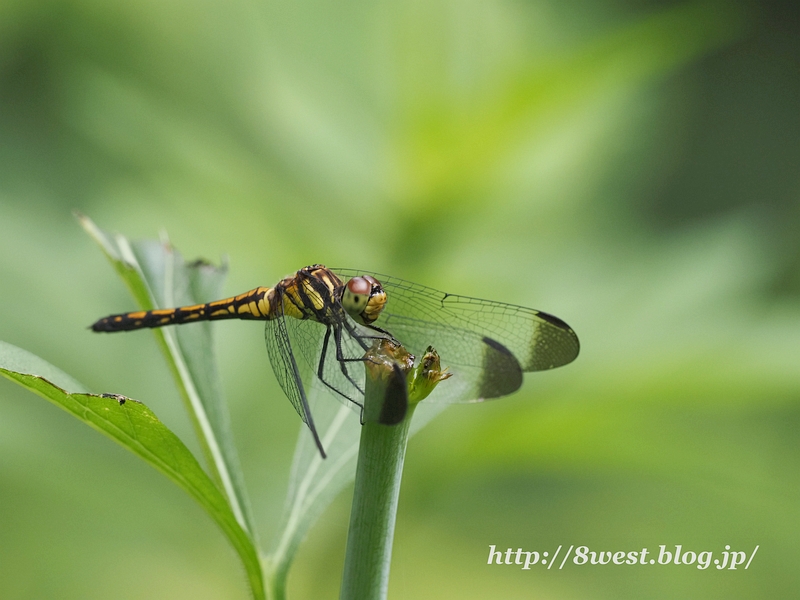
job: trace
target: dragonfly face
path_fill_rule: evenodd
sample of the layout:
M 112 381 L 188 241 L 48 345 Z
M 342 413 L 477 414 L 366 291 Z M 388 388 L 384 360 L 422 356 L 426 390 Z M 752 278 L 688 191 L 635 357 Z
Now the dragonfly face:
M 387 301 L 386 293 L 378 280 L 369 275 L 352 277 L 344 287 L 341 302 L 343 307 L 352 318 L 363 325 L 371 325 L 380 315 Z
M 325 455 L 307 402 L 307 390 L 319 383 L 341 401 L 363 409 L 365 355 L 377 339 L 387 339 L 400 344 L 413 355 L 422 357 L 429 345 L 435 348 L 452 377 L 433 391 L 429 401 L 472 402 L 499 397 L 514 392 L 522 385 L 522 372 L 551 369 L 571 362 L 579 353 L 578 337 L 566 323 L 554 316 L 528 308 L 445 293 L 386 275 L 312 265 L 285 278 L 272 288 L 260 287 L 235 297 L 200 305 L 111 315 L 92 324 L 93 331 L 113 332 L 217 319 L 256 319 L 266 321 L 265 335 L 269 358 L 277 379 L 295 409 L 309 427 L 323 456 Z

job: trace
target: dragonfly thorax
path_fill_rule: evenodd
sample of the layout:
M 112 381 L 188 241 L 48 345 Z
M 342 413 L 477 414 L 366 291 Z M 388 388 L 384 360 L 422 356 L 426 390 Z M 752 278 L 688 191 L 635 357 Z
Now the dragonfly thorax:
M 387 296 L 380 281 L 369 275 L 350 278 L 344 288 L 341 301 L 343 307 L 352 318 L 363 325 L 370 325 L 379 317 L 387 301 Z

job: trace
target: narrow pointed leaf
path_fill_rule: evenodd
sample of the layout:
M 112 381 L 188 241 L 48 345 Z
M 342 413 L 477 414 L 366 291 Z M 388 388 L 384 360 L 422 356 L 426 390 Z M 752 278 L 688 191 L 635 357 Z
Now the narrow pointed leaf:
M 222 393 L 213 350 L 211 323 L 201 322 L 188 327 L 156 329 L 152 330 L 168 362 L 192 421 L 212 477 L 224 491 L 240 525 L 256 540 L 255 529 L 238 458 L 233 441 L 227 409 Z M 219 298 L 227 267 L 215 267 L 199 260 L 188 264 L 166 240 L 130 241 L 120 235 L 112 235 L 101 230 L 86 216 L 78 216 L 81 225 L 98 244 L 130 290 L 139 307 L 144 310 L 202 303 Z M 124 312 L 122 308 L 111 312 Z
M 53 403 L 140 457 L 163 473 L 187 492 L 202 506 L 220 527 L 238 553 L 244 565 L 253 595 L 257 600 L 264 599 L 263 578 L 258 553 L 248 532 L 242 528 L 225 497 L 205 472 L 187 447 L 143 403 L 120 396 L 89 394 L 83 385 L 40 358 L 12 345 L 0 341 L 0 374 Z

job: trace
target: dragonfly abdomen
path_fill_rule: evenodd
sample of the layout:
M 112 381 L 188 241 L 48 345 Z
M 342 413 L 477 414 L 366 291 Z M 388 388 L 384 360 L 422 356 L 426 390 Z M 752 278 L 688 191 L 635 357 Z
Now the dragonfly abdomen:
M 90 328 L 96 332 L 111 332 L 135 330 L 145 328 L 152 328 L 201 321 L 226 319 L 267 320 L 274 318 L 272 306 L 273 288 L 259 287 L 238 296 L 204 304 L 168 309 L 157 309 L 146 311 L 140 311 L 111 315 L 95 322 Z

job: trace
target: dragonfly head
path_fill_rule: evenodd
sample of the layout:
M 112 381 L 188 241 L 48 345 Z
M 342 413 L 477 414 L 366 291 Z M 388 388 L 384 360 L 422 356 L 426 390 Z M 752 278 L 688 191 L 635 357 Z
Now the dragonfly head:
M 353 319 L 364 325 L 370 325 L 379 317 L 387 301 L 387 296 L 380 282 L 370 275 L 366 275 L 351 278 L 345 286 L 342 297 L 342 306 Z

